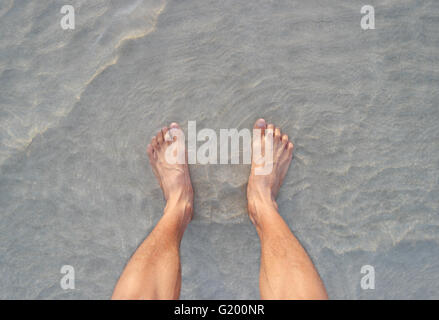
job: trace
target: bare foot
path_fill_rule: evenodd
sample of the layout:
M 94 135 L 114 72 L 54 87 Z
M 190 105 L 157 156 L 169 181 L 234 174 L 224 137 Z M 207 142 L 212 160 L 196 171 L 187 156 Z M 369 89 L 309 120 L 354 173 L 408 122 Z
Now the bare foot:
M 182 138 L 173 134 L 173 141 L 167 141 L 166 136 L 172 135 L 172 130 L 181 130 L 177 123 L 172 123 L 169 128 L 165 127 L 152 138 L 151 142 L 147 147 L 147 152 L 153 171 L 159 182 L 168 206 L 174 206 L 182 208 L 186 219 L 188 223 L 192 217 L 193 199 L 193 190 L 190 178 L 188 165 L 186 160 L 183 165 L 177 163 L 173 164 L 168 162 L 166 156 L 166 150 L 174 143 L 177 148 L 184 148 L 184 141 L 178 141 L 182 144 L 177 144 L 177 139 Z M 167 210 L 169 211 L 176 212 L 175 210 Z M 185 149 L 186 157 L 187 159 L 187 152 Z M 177 153 L 178 149 L 174 151 Z
M 258 224 L 260 218 L 261 212 L 266 212 L 271 208 L 277 210 L 277 205 L 275 201 L 280 187 L 287 172 L 292 159 L 293 149 L 293 143 L 289 141 L 287 134 L 282 134 L 280 129 L 271 124 L 267 125 L 264 119 L 258 119 L 253 127 L 256 129 L 261 129 L 261 136 L 253 135 L 252 149 L 253 153 L 251 171 L 247 188 L 248 208 L 249 215 L 251 220 L 254 224 Z M 265 146 L 272 137 L 273 143 L 272 170 L 266 174 L 256 174 L 257 169 L 271 164 L 265 163 Z M 255 153 L 255 150 L 261 150 L 260 154 Z

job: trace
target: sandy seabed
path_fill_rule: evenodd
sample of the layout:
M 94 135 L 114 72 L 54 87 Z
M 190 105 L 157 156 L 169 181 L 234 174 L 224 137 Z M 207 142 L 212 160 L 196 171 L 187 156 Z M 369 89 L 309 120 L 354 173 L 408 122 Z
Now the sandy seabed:
M 145 151 L 148 141 L 162 126 L 178 120 L 185 129 L 188 120 L 197 121 L 197 128 L 250 128 L 259 116 L 282 127 L 296 145 L 295 156 L 278 199 L 281 214 L 308 251 L 333 299 L 439 298 L 439 2 L 434 0 L 416 1 L 405 0 L 369 1 L 376 11 L 376 30 L 363 31 L 360 26 L 362 0 L 322 1 L 170 0 L 120 1 L 71 1 L 76 11 L 76 30 L 65 31 L 60 28 L 60 0 L 31 1 L 1 0 L 0 11 L 0 299 L 108 299 L 126 261 L 161 216 L 164 204 L 161 193 L 148 164 Z M 183 270 L 182 299 L 258 299 L 259 241 L 246 213 L 245 191 L 249 170 L 249 165 L 192 165 L 190 169 L 196 195 L 194 219 L 183 239 L 181 253 Z M 75 267 L 76 290 L 61 290 L 62 265 Z M 362 265 L 375 266 L 375 290 L 361 290 Z

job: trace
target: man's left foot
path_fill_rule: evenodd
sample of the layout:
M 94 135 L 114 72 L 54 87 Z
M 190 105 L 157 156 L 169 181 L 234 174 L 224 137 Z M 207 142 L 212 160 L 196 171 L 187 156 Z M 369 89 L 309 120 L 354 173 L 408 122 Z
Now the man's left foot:
M 187 161 L 182 164 L 176 163 L 168 163 L 166 155 L 166 150 L 174 143 L 176 147 L 175 154 L 182 151 L 178 149 L 186 147 L 184 141 L 177 141 L 177 139 L 183 139 L 183 135 L 174 135 L 173 140 L 167 141 L 166 137 L 172 134 L 172 130 L 181 130 L 177 123 L 172 123 L 169 127 L 165 127 L 154 136 L 147 148 L 147 153 L 154 173 L 158 180 L 168 205 L 173 205 L 182 206 L 189 221 L 192 217 L 193 199 L 193 191 Z M 187 152 L 185 148 L 185 156 Z

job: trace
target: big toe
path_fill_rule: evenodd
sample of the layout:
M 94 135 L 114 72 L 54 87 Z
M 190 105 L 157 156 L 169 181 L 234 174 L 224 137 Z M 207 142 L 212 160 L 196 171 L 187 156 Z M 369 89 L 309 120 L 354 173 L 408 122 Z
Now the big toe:
M 254 127 L 256 129 L 265 129 L 267 125 L 265 120 L 261 118 L 259 119 L 255 122 Z
M 266 121 L 265 120 L 261 118 L 256 121 L 254 125 L 253 133 L 252 146 L 252 157 L 253 161 L 259 162 L 264 153 L 264 134 L 267 127 Z
M 253 143 L 259 143 L 261 142 L 261 138 L 264 136 L 267 125 L 266 121 L 262 118 L 260 118 L 255 122 L 253 132 Z
M 169 129 L 170 127 L 169 134 L 169 138 L 171 142 L 174 141 L 180 141 L 182 144 L 184 141 L 184 134 L 178 123 L 174 122 L 170 124 Z

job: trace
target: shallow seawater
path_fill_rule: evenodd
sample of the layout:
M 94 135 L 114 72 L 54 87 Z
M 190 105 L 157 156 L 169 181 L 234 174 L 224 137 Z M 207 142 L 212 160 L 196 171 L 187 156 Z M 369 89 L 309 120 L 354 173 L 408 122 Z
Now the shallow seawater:
M 280 126 L 296 144 L 295 157 L 279 196 L 280 212 L 310 254 L 332 299 L 439 298 L 439 14 L 439 1 L 368 1 L 376 10 L 376 30 L 363 31 L 360 26 L 362 1 L 353 0 L 333 1 L 212 1 L 142 0 L 118 1 L 72 1 L 76 14 L 76 30 L 63 31 L 60 26 L 62 1 L 35 1 L 2 0 L 0 8 L 0 298 L 45 299 L 108 299 L 127 259 L 160 218 L 164 203 L 145 153 L 147 143 L 159 128 L 176 120 L 186 129 L 187 121 L 197 121 L 197 129 L 250 128 L 259 116 Z M 259 245 L 257 235 L 247 217 L 245 191 L 249 170 L 247 165 L 196 165 L 190 167 L 196 198 L 194 219 L 183 239 L 181 256 L 183 270 L 182 299 L 258 299 Z M 62 265 L 74 266 L 77 289 L 64 291 L 60 286 Z M 375 266 L 375 290 L 361 290 L 362 265 Z

